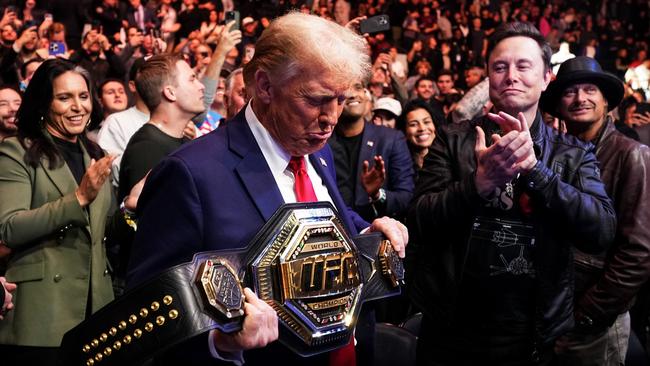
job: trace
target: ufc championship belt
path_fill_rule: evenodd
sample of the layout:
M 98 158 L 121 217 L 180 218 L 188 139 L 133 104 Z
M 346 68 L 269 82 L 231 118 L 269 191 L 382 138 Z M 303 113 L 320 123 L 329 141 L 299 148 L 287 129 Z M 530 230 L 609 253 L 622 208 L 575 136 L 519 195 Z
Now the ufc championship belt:
M 114 365 L 137 364 L 178 343 L 215 328 L 227 333 L 241 330 L 244 314 L 243 284 L 250 287 L 277 312 L 279 323 L 279 341 L 301 356 L 309 356 L 332 350 L 348 344 L 353 333 L 362 304 L 366 301 L 399 294 L 404 275 L 403 265 L 390 243 L 379 233 L 366 234 L 350 239 L 335 208 L 327 202 L 286 204 L 279 208 L 246 249 L 235 251 L 217 251 L 197 253 L 191 262 L 175 266 L 126 293 L 65 334 L 62 343 L 60 365 Z

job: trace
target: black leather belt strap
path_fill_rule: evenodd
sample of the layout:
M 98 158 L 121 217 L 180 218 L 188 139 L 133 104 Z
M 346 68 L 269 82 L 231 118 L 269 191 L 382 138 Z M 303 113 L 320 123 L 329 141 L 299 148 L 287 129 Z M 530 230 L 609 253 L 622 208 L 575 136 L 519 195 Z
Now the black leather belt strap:
M 142 284 L 110 303 L 78 326 L 66 333 L 61 346 L 60 365 L 114 365 L 137 364 L 151 357 L 156 353 L 173 345 L 217 327 L 227 332 L 239 330 L 241 326 L 241 319 L 227 319 L 207 310 L 196 289 L 192 284 L 194 276 L 194 262 L 174 266 L 152 279 Z

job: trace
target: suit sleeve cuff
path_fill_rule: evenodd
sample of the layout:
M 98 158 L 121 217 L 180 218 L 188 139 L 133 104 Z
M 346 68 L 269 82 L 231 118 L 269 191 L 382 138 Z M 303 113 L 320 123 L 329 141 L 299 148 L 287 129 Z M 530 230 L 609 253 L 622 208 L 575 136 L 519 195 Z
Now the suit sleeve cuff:
M 526 177 L 526 184 L 528 189 L 535 190 L 540 190 L 547 186 L 553 178 L 554 174 L 550 169 L 543 165 L 541 161 L 537 161 L 536 165 Z
M 210 330 L 208 337 L 209 349 L 212 356 L 213 357 L 219 360 L 233 363 L 238 366 L 242 366 L 244 364 L 243 351 L 233 352 L 226 352 L 217 350 L 213 340 L 214 338 L 214 334 L 217 330 Z
M 74 191 L 66 195 L 62 198 L 62 202 L 65 210 L 69 215 L 72 221 L 71 223 L 77 225 L 84 226 L 89 224 L 89 219 L 88 215 L 86 211 L 80 204 L 74 192 Z

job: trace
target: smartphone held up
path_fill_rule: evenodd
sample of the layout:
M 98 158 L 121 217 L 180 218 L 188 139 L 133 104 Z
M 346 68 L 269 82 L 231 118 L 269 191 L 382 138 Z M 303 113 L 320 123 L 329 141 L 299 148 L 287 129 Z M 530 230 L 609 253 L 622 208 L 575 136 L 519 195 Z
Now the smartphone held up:
M 236 22 L 235 23 L 230 29 L 231 31 L 240 29 L 240 15 L 239 11 L 226 11 L 225 16 L 224 23 L 227 24 L 232 21 Z
M 371 34 L 386 31 L 390 29 L 390 20 L 388 15 L 377 15 L 361 21 L 359 25 L 359 29 L 361 34 Z

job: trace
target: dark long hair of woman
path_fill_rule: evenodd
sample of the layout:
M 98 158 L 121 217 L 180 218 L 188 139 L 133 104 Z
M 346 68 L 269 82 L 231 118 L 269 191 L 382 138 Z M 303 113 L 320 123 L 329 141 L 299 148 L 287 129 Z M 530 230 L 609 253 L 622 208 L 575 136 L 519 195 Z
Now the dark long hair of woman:
M 69 71 L 77 72 L 84 78 L 90 92 L 93 106 L 91 120 L 101 121 L 101 106 L 96 94 L 94 86 L 89 73 L 80 66 L 66 60 L 58 58 L 44 61 L 36 71 L 24 94 L 22 103 L 17 113 L 18 139 L 26 151 L 25 162 L 33 167 L 37 166 L 42 157 L 46 157 L 49 162 L 49 167 L 53 168 L 61 165 L 63 161 L 53 142 L 45 133 L 44 122 L 53 99 L 53 81 L 59 76 Z M 87 138 L 84 133 L 79 136 L 90 156 L 96 160 L 100 159 L 104 154 L 100 147 L 95 143 Z

